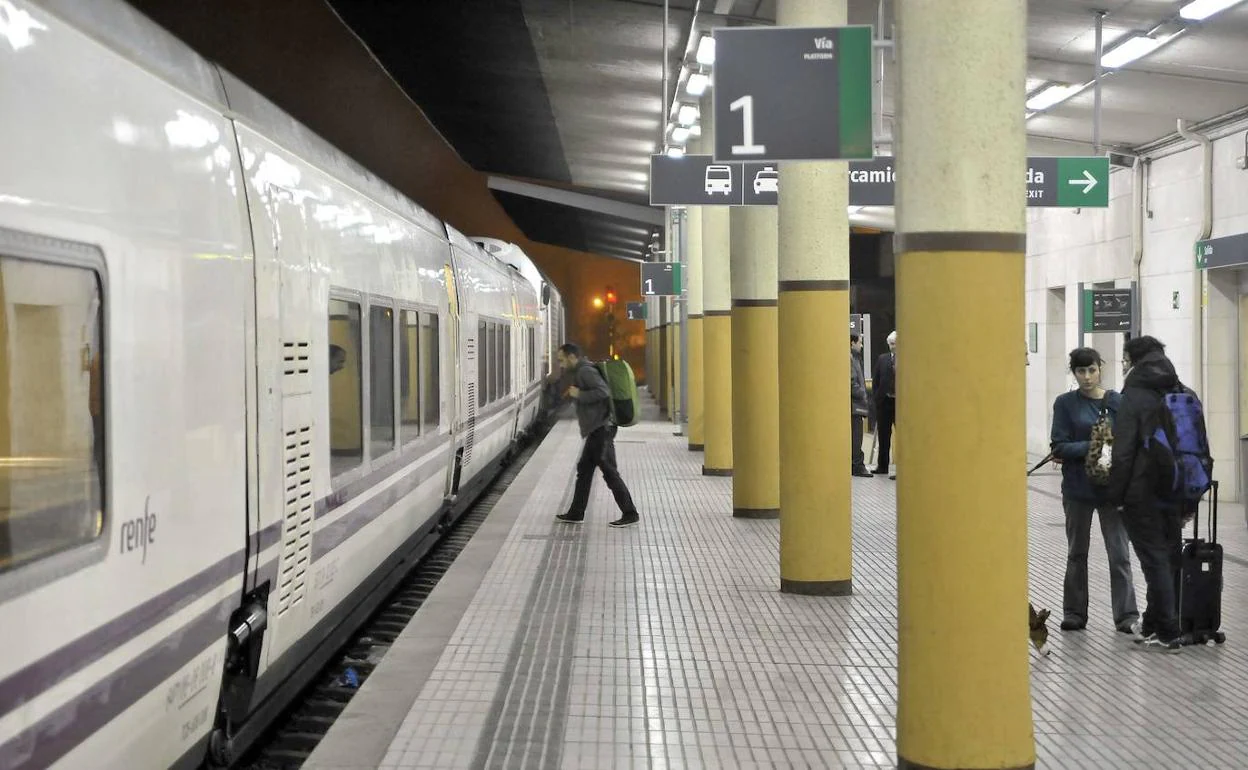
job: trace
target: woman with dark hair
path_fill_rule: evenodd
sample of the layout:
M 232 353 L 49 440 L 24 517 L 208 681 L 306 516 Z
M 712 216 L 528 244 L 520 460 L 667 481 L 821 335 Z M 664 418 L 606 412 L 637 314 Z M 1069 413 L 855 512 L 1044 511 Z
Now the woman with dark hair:
M 1069 366 L 1078 383 L 1078 389 L 1063 394 L 1054 401 L 1050 448 L 1062 462 L 1062 497 L 1068 541 L 1068 558 L 1064 582 L 1063 617 L 1061 628 L 1068 631 L 1085 629 L 1088 609 L 1088 556 L 1093 512 L 1099 513 L 1101 529 L 1108 556 L 1111 581 L 1111 600 L 1115 626 L 1121 633 L 1136 634 L 1139 616 L 1132 578 L 1128 537 L 1119 512 L 1108 503 L 1107 472 L 1101 460 L 1110 454 L 1094 444 L 1094 431 L 1098 442 L 1112 443 L 1112 428 L 1122 397 L 1120 393 L 1100 387 L 1103 359 L 1095 349 L 1083 347 L 1070 351 Z

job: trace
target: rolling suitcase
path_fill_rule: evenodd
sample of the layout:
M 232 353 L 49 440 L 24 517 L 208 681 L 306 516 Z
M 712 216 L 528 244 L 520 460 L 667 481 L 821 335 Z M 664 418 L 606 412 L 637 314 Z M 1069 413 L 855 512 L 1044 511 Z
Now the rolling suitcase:
M 1179 582 L 1179 617 L 1183 645 L 1215 643 L 1222 644 L 1226 637 L 1221 631 L 1221 603 L 1223 584 L 1223 547 L 1216 542 L 1218 483 L 1215 479 L 1212 483 L 1209 495 L 1210 507 L 1209 540 L 1205 541 L 1199 537 L 1199 512 L 1193 519 L 1193 538 L 1185 539 L 1182 548 Z

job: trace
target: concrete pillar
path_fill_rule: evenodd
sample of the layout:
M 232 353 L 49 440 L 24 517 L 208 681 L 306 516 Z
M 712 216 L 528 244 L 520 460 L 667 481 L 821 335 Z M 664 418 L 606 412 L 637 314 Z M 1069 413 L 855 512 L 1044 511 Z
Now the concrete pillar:
M 730 213 L 732 313 L 732 423 L 734 455 L 733 516 L 749 518 L 775 518 L 779 516 L 779 442 L 777 290 L 778 230 L 777 206 L 735 207 Z
M 702 208 L 703 344 L 704 441 L 705 449 L 703 474 L 714 476 L 729 476 L 733 474 L 734 452 L 732 425 L 732 335 L 731 312 L 732 304 L 730 250 L 729 209 L 724 206 L 706 206 Z M 714 125 L 710 94 L 701 99 L 702 142 L 705 148 L 713 147 Z
M 908 463 L 898 466 L 898 545 L 899 673 L 897 746 L 899 768 L 1033 768 L 1035 757 L 1025 618 L 1028 582 L 1024 359 L 1013 354 L 1024 328 L 1025 142 L 1023 109 L 1026 53 L 1026 0 L 935 0 L 909 0 L 898 4 L 899 113 L 896 251 L 898 255 L 897 422 L 906 437 Z M 972 473 L 951 472 L 947 458 L 966 458 L 975 467 Z M 988 378 L 972 374 L 1000 352 L 1000 360 Z
M 688 446 L 691 451 L 702 451 L 705 444 L 703 374 L 704 361 L 703 348 L 703 315 L 704 311 L 702 261 L 702 206 L 689 206 L 686 212 L 688 274 L 685 278 L 688 286 L 687 340 L 688 344 L 687 357 L 688 366 L 687 393 Z M 691 154 L 705 154 L 702 137 L 691 141 Z
M 780 163 L 779 203 L 778 334 L 779 407 L 780 555 L 781 591 L 801 594 L 842 595 L 852 591 L 852 547 L 849 362 L 849 278 L 848 167 L 846 162 Z M 844 26 L 847 15 L 847 0 L 779 0 L 777 26 Z

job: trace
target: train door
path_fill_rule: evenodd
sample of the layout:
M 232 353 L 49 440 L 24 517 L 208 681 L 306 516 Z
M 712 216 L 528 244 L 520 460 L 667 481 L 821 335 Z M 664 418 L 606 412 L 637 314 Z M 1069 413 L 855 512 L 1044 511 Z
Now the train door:
M 464 413 L 461 389 L 467 375 L 461 354 L 465 347 L 462 337 L 457 280 L 452 262 L 444 264 L 444 273 L 448 302 L 447 331 L 447 352 L 451 365 L 449 369 L 451 380 L 449 389 L 451 414 L 450 421 L 451 440 L 449 444 L 451 455 L 444 493 L 445 498 L 452 502 L 458 493 L 466 446 L 461 445 L 461 436 L 465 436 L 465 441 L 470 441 L 465 432 L 476 426 L 460 423 L 460 416 Z M 475 420 L 475 403 L 472 412 Z

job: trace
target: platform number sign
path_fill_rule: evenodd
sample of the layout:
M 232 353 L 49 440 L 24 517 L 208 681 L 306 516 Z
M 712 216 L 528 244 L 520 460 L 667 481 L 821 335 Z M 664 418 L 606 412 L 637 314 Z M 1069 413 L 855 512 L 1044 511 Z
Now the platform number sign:
M 632 321 L 645 320 L 647 315 L 645 302 L 629 302 L 626 306 L 626 320 Z
M 712 31 L 717 59 L 712 74 L 713 111 L 716 128 L 713 156 L 716 163 L 736 161 L 800 161 L 870 159 L 874 156 L 872 129 L 872 28 L 865 25 L 836 27 L 718 27 Z
M 680 263 L 643 263 L 641 273 L 641 293 L 645 296 L 677 296 L 682 294 L 682 279 Z

